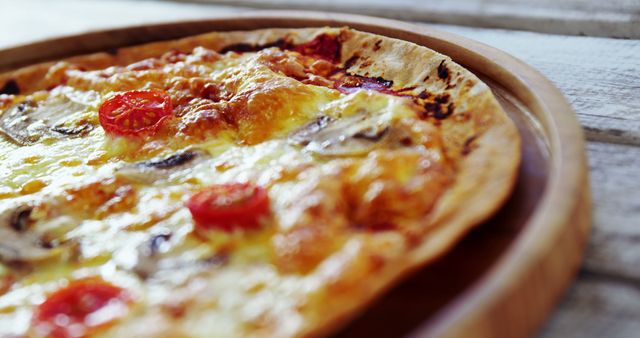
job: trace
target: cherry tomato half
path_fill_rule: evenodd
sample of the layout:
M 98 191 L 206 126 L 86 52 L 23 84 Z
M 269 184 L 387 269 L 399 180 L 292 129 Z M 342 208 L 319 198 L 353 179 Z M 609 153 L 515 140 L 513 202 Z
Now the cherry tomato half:
M 258 227 L 260 218 L 269 213 L 269 202 L 266 190 L 261 187 L 246 183 L 233 183 L 210 186 L 196 193 L 189 198 L 186 204 L 191 213 L 197 228 L 202 229 L 219 229 L 227 231 L 232 231 L 236 229 L 254 229 Z
M 99 109 L 99 117 L 100 123 L 106 133 L 115 135 L 126 136 L 136 135 L 142 133 L 155 133 L 164 120 L 168 118 L 172 115 L 173 108 L 170 96 L 163 91 L 157 90 L 135 90 L 118 94 L 103 102 Z
M 109 323 L 119 317 L 123 316 L 130 299 L 126 291 L 98 278 L 89 278 L 75 281 L 50 295 L 36 310 L 32 324 L 37 337 L 70 338 L 83 337 L 89 334 L 96 328 Z M 97 316 L 98 311 L 102 311 Z

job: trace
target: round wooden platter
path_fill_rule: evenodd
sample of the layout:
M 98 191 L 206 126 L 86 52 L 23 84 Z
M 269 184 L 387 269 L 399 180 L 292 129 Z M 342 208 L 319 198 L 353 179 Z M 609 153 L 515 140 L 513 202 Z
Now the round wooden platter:
M 348 26 L 357 29 L 413 42 L 450 56 L 456 62 L 471 70 L 489 84 L 505 109 L 518 126 L 523 140 L 523 159 L 515 191 L 504 207 L 491 219 L 471 232 L 449 253 L 419 271 L 386 293 L 357 318 L 336 333 L 336 337 L 521 337 L 532 335 L 548 315 L 577 271 L 589 233 L 591 212 L 588 176 L 582 131 L 571 108 L 557 88 L 534 69 L 503 52 L 477 42 L 424 26 L 377 18 L 329 13 L 290 11 L 263 11 L 213 18 L 206 20 L 151 25 L 96 32 L 44 41 L 0 51 L 0 70 L 6 70 L 31 63 L 153 41 L 170 39 L 212 31 L 245 30 L 275 27 Z

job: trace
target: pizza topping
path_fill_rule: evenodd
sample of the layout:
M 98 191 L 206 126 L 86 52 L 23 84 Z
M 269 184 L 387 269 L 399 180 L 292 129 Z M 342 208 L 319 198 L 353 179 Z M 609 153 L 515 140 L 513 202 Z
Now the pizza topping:
M 20 145 L 29 145 L 37 142 L 45 137 L 59 138 L 59 137 L 82 136 L 89 132 L 94 127 L 86 122 L 75 123 L 68 121 L 69 117 L 74 114 L 83 112 L 89 109 L 87 105 L 71 99 L 66 95 L 53 95 L 43 101 L 39 102 L 27 100 L 15 105 L 0 116 L 0 132 L 13 142 Z
M 211 229 L 218 229 L 228 231 L 232 231 L 238 229 L 256 229 L 260 224 L 260 220 L 269 213 L 269 200 L 266 190 L 261 187 L 248 183 L 232 183 L 228 184 L 214 185 L 198 192 L 189 198 L 186 204 L 191 213 L 197 228 L 206 230 Z
M 140 71 L 148 70 L 153 69 L 157 69 L 163 66 L 164 64 L 160 59 L 156 58 L 150 58 L 148 59 L 141 60 L 139 61 L 131 64 L 127 66 L 126 67 L 127 70 Z
M 195 164 L 200 162 L 209 156 L 206 152 L 198 150 L 185 150 L 169 156 L 161 158 L 153 159 L 132 164 L 128 164 L 116 170 L 117 176 L 130 180 L 138 182 L 144 182 L 149 183 L 163 179 L 176 172 L 192 168 Z
M 124 67 L 128 70 L 137 71 L 144 71 L 154 69 L 158 69 L 169 63 L 174 63 L 184 61 L 188 54 L 174 49 L 164 54 L 158 58 L 150 58 L 141 60 Z
M 218 252 L 211 248 L 207 250 L 185 251 L 183 239 L 179 237 L 176 240 L 172 232 L 162 232 L 151 236 L 136 248 L 136 263 L 129 269 L 142 279 L 148 279 L 152 278 L 156 281 L 167 281 L 180 279 L 191 273 L 200 271 L 225 264 L 229 259 L 224 251 Z M 172 276 L 178 269 L 180 272 L 180 276 Z
M 61 214 L 72 215 L 78 220 L 98 219 L 99 220 L 106 218 L 115 213 L 128 212 L 138 204 L 138 191 L 135 186 L 118 177 L 115 178 L 101 179 L 87 184 L 71 187 L 55 198 L 55 210 Z M 67 226 L 74 223 L 65 222 Z
M 280 196 L 279 204 L 288 211 L 288 215 L 279 215 L 279 226 L 280 230 L 272 239 L 271 244 L 276 257 L 275 264 L 281 271 L 291 273 L 306 273 L 312 270 L 338 248 L 343 245 L 345 237 L 345 229 L 348 223 L 344 191 L 344 182 L 339 175 L 310 175 L 296 183 L 295 187 L 288 192 L 286 196 Z
M 69 136 L 78 136 L 85 135 L 93 129 L 93 126 L 89 124 L 83 124 L 75 126 L 66 126 L 60 125 L 52 127 L 51 130 L 59 134 Z
M 9 218 L 9 224 L 11 228 L 18 232 L 22 232 L 27 230 L 29 220 L 33 207 L 25 205 L 21 205 L 11 212 Z
M 155 160 L 144 161 L 137 164 L 137 166 L 142 167 L 162 169 L 167 169 L 183 165 L 192 161 L 202 153 L 195 151 L 183 151 L 178 153 L 177 153 L 161 159 Z
M 407 218 L 416 219 L 428 213 L 445 190 L 450 181 L 450 173 L 442 156 L 437 152 L 418 152 L 411 149 L 399 149 L 383 152 L 373 151 L 364 161 L 349 169 L 351 175 L 344 190 L 346 194 L 349 207 L 349 218 L 355 227 L 378 231 L 406 227 L 414 225 L 410 222 L 405 222 Z
M 146 241 L 137 247 L 137 260 L 135 265 L 133 266 L 132 271 L 145 280 L 159 269 L 159 254 L 164 251 L 172 235 L 170 232 L 153 235 L 148 241 Z
M 145 247 L 147 248 L 150 255 L 154 255 L 162 251 L 163 245 L 164 247 L 171 238 L 172 234 L 170 233 L 160 233 L 162 234 L 153 235 L 147 244 L 149 244 Z
M 67 338 L 84 337 L 94 332 L 98 328 L 103 327 L 126 314 L 131 298 L 127 292 L 121 288 L 106 282 L 98 278 L 90 278 L 71 282 L 69 285 L 51 294 L 37 309 L 33 317 L 32 326 L 37 336 L 59 338 Z
M 224 54 L 230 52 L 240 53 L 251 52 L 256 52 L 265 49 L 273 47 L 277 47 L 282 49 L 286 49 L 291 48 L 291 44 L 287 42 L 283 39 L 279 39 L 272 42 L 265 44 L 259 44 L 239 43 L 233 44 L 226 46 L 219 51 L 220 54 Z
M 3 266 L 0 266 L 0 296 L 1 296 L 7 293 L 11 288 L 15 282 L 16 281 L 16 277 L 8 271 L 7 272 Z
M 334 120 L 330 117 L 325 115 L 321 115 L 312 121 L 308 123 L 290 135 L 289 139 L 292 143 L 301 145 L 306 146 L 312 141 L 313 136 L 325 128 Z
M 47 133 L 47 128 L 41 120 L 34 119 L 30 115 L 30 113 L 36 111 L 37 105 L 30 101 L 25 101 L 14 106 L 5 112 L 0 117 L 0 131 L 10 140 L 19 145 L 27 145 L 37 142 L 41 137 L 43 135 Z
M 324 33 L 317 36 L 312 40 L 301 44 L 295 45 L 286 39 L 279 39 L 273 42 L 264 44 L 255 44 L 239 43 L 226 46 L 220 50 L 221 54 L 232 52 L 240 53 L 255 52 L 274 47 L 284 50 L 292 50 L 304 55 L 311 56 L 327 60 L 333 62 L 337 62 L 340 60 L 341 44 L 342 44 L 340 35 L 328 34 Z
M 187 53 L 181 51 L 176 49 L 173 49 L 163 54 L 161 58 L 164 61 L 168 63 L 174 63 L 178 62 L 183 61 L 187 58 Z
M 308 74 L 305 72 L 305 68 L 301 60 L 292 53 L 274 49 L 267 49 L 258 54 L 257 61 L 269 67 L 272 71 L 281 73 L 287 76 L 300 80 L 306 79 Z
M 334 53 L 335 48 L 339 48 L 339 46 L 316 52 L 325 56 L 316 54 L 310 46 L 315 46 L 326 44 L 328 40 L 337 41 L 335 37 L 328 38 L 321 35 L 307 45 L 296 46 L 293 50 L 300 52 L 303 56 L 286 50 L 276 49 L 265 49 L 257 54 L 257 60 L 272 70 L 308 84 L 323 86 L 336 89 L 344 94 L 350 94 L 360 90 L 374 91 L 390 95 L 413 98 L 409 90 L 415 87 L 396 90 L 392 89 L 393 81 L 380 77 L 371 77 L 352 74 L 348 71 L 359 58 L 355 56 L 346 61 L 342 68 L 336 63 L 339 59 L 339 51 L 335 58 L 327 55 Z
M 60 252 L 51 246 L 49 242 L 43 240 L 42 235 L 28 228 L 32 221 L 30 218 L 32 207 L 24 205 L 20 205 L 16 207 L 6 209 L 0 213 L 0 261 L 5 262 L 32 262 L 39 261 L 56 256 Z
M 379 142 L 386 138 L 389 133 L 390 127 L 389 122 L 382 119 L 378 116 L 366 113 L 360 113 L 334 120 L 324 116 L 304 126 L 289 137 L 290 142 L 304 146 L 306 150 L 310 151 L 317 154 L 329 156 L 356 156 L 366 154 L 376 147 Z
M 334 62 L 340 61 L 341 45 L 340 37 L 338 35 L 320 34 L 311 41 L 295 46 L 294 50 L 302 54 L 316 57 L 328 60 Z
M 349 94 L 361 89 L 375 91 L 386 94 L 397 96 L 410 96 L 395 91 L 390 88 L 393 86 L 393 81 L 387 80 L 381 77 L 375 77 L 375 78 L 356 75 L 348 75 L 339 78 L 334 84 L 334 88 L 345 94 Z
M 170 96 L 165 92 L 158 90 L 135 90 L 115 95 L 107 100 L 100 106 L 99 113 L 100 123 L 107 134 L 122 136 L 134 136 L 146 133 L 152 134 L 158 131 L 163 121 L 171 117 L 173 110 Z
M 4 110 L 10 107 L 10 105 L 14 102 L 15 98 L 15 96 L 14 95 L 4 94 L 0 94 L 0 111 Z
M 3 94 L 16 95 L 20 94 L 20 89 L 18 83 L 13 79 L 8 79 L 0 89 L 0 94 Z

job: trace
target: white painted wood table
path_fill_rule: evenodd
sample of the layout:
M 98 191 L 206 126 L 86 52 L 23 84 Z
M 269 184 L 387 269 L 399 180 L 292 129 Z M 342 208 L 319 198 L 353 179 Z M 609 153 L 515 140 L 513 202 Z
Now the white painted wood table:
M 593 233 L 582 268 L 576 280 L 541 331 L 540 338 L 640 337 L 640 39 L 640 0 L 620 0 L 601 2 L 590 0 L 573 0 L 562 2 L 543 0 L 533 11 L 529 0 L 463 0 L 463 6 L 443 5 L 433 1 L 415 2 L 405 1 L 370 1 L 368 6 L 357 7 L 354 0 L 314 2 L 313 8 L 383 15 L 404 19 L 437 21 L 439 28 L 472 38 L 506 51 L 537 68 L 560 88 L 574 108 L 586 132 L 594 205 Z M 213 15 L 247 10 L 247 8 L 211 5 L 140 1 L 12 1 L 0 0 L 0 49 L 47 38 L 93 30 L 137 24 L 209 17 Z M 302 0 L 247 0 L 242 3 L 263 7 L 300 7 L 310 4 Z M 485 27 L 507 27 L 533 30 L 546 33 L 458 26 L 448 24 L 472 24 Z M 590 37 L 546 34 L 551 33 L 591 35 Z M 395 4 L 392 12 L 385 3 Z M 610 37 L 626 37 L 631 39 L 616 39 Z M 218 1 L 229 5 L 233 1 Z

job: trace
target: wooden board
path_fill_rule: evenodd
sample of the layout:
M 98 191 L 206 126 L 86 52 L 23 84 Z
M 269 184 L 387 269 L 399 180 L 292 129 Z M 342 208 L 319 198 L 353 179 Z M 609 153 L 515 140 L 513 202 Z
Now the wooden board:
M 302 0 L 179 0 L 185 2 L 192 2 L 244 6 L 269 9 L 308 9 L 346 13 L 365 14 L 397 19 L 422 21 L 480 27 L 506 28 L 550 33 L 625 38 L 640 38 L 640 1 L 628 0 L 611 0 L 607 1 L 587 0 L 467 0 L 446 1 L 426 0 L 417 1 L 413 0 L 368 0 L 364 6 L 362 0 L 326 0 L 322 1 Z
M 590 201 L 582 132 L 571 109 L 557 89 L 535 70 L 502 52 L 476 42 L 425 27 L 374 18 L 316 13 L 286 12 L 260 13 L 208 20 L 130 28 L 80 35 L 0 51 L 0 68 L 52 58 L 215 30 L 250 29 L 267 27 L 346 26 L 415 42 L 429 47 L 448 55 L 489 82 L 506 109 L 518 124 L 524 139 L 524 160 L 516 192 L 502 211 L 491 220 L 468 236 L 448 255 L 391 291 L 361 317 L 337 335 L 347 337 L 395 336 L 408 335 L 427 337 L 522 337 L 531 334 L 546 316 L 573 276 L 579 264 L 587 237 L 590 221 Z

